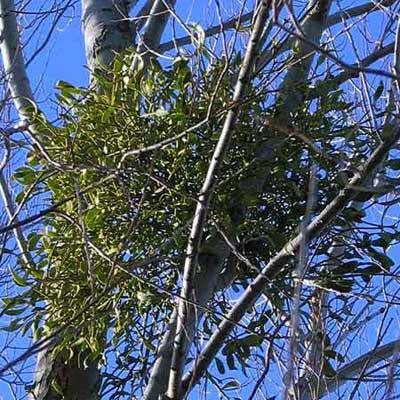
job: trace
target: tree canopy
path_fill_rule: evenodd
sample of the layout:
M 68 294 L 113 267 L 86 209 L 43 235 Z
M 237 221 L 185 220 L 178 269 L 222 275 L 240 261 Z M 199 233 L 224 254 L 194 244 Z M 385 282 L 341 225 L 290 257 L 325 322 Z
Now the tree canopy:
M 0 0 L 1 53 L 3 62 L 0 185 L 3 202 L 1 220 L 2 334 L 24 344 L 23 349 L 0 362 L 0 374 L 17 398 L 36 400 L 155 399 L 265 399 L 396 398 L 400 342 L 397 336 L 399 211 L 398 207 L 400 51 L 399 5 L 394 1 L 345 3 L 327 0 L 293 1 L 210 1 L 206 19 L 200 11 L 205 5 L 195 1 L 190 19 L 180 1 L 83 0 L 81 13 L 88 70 L 88 86 L 78 86 L 60 78 L 49 100 L 43 101 L 32 88 L 27 63 L 45 48 L 58 24 L 77 5 L 71 1 L 56 1 L 43 4 Z M 31 47 L 40 27 L 48 29 L 48 39 Z M 4 352 L 12 352 L 13 341 L 4 339 Z M 25 363 L 36 357 L 35 373 Z

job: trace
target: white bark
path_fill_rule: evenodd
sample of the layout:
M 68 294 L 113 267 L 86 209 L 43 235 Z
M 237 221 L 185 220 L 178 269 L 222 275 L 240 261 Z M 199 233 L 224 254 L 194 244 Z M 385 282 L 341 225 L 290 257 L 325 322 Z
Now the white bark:
M 11 94 L 13 100 L 18 114 L 22 120 L 29 119 L 32 113 L 32 109 L 35 105 L 29 80 L 26 73 L 24 58 L 18 32 L 14 1 L 12 0 L 0 0 L 0 11 L 1 17 L 0 21 L 1 39 L 1 51 L 3 62 L 4 70 Z
M 16 14 L 13 11 L 15 6 L 12 0 L 2 0 L 0 3 L 0 22 L 1 42 L 0 46 L 5 76 L 19 117 L 23 120 L 28 119 L 31 113 L 27 110 L 33 106 L 33 96 L 28 78 L 26 73 L 22 50 L 17 28 Z M 15 209 L 12 197 L 2 171 L 0 171 L 0 191 L 9 219 L 15 218 Z M 18 227 L 13 229 L 16 242 L 21 252 L 22 259 L 27 266 L 34 269 L 34 263 L 27 249 L 26 243 L 22 228 Z
M 148 50 L 149 51 L 157 51 L 160 44 L 162 33 L 163 33 L 167 23 L 170 16 L 169 10 L 173 8 L 177 0 L 155 0 L 151 9 L 150 14 L 148 18 L 144 27 L 144 31 L 141 42 L 138 49 L 138 53 L 143 53 Z
M 94 71 L 99 68 L 107 67 L 111 65 L 116 54 L 129 47 L 132 42 L 132 34 L 128 18 L 128 10 L 126 1 L 122 0 L 83 0 L 82 4 L 83 26 L 86 54 L 87 59 L 90 70 Z

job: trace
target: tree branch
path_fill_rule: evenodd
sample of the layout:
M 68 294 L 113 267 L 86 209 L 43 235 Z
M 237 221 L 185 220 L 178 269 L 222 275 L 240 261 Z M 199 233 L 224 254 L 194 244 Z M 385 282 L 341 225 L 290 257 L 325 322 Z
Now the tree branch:
M 348 9 L 349 10 L 340 11 L 327 17 L 325 29 L 333 26 L 348 19 L 356 17 L 364 14 L 368 12 L 375 12 L 380 10 L 382 8 L 378 5 L 388 7 L 394 3 L 395 3 L 395 0 L 386 0 L 379 3 L 372 1 L 363 5 L 353 7 Z M 281 46 L 278 45 L 278 50 L 269 48 L 263 51 L 260 57 L 257 69 L 261 69 L 265 67 L 270 61 L 272 57 L 285 52 L 291 49 L 293 45 L 297 38 L 288 37 Z
M 141 42 L 138 48 L 138 53 L 142 54 L 148 51 L 156 51 L 160 43 L 162 35 L 164 31 L 170 15 L 169 9 L 174 7 L 176 0 L 155 0 L 151 9 L 150 14 L 148 18 L 144 27 L 144 31 Z
M 198 305 L 188 317 L 187 325 L 189 330 L 186 332 L 187 336 L 187 342 L 184 351 L 186 355 L 189 350 L 189 346 L 193 341 L 195 333 L 195 329 L 205 310 L 200 306 L 205 306 L 215 292 L 224 288 L 232 281 L 235 271 L 235 266 L 232 262 L 226 266 L 224 273 L 220 273 L 224 260 L 229 255 L 229 250 L 222 240 L 216 243 L 218 250 L 219 257 L 215 257 L 208 255 L 204 252 L 199 255 L 200 271 L 197 272 L 195 282 L 194 297 Z M 145 392 L 143 396 L 143 400 L 159 400 L 159 396 L 163 394 L 167 390 L 169 374 L 173 350 L 174 338 L 176 332 L 177 316 L 176 308 L 171 317 L 165 333 L 157 350 L 157 354 Z
M 385 158 L 387 154 L 400 138 L 400 129 L 398 126 L 389 139 L 383 142 L 372 154 L 366 163 L 362 166 L 357 174 L 350 180 L 348 184 L 322 212 L 307 226 L 305 233 L 310 241 L 328 227 L 342 212 L 348 204 L 359 192 L 363 185 L 364 181 L 377 167 Z M 304 234 L 300 233 L 285 245 L 279 253 L 271 259 L 261 272 L 252 282 L 245 291 L 228 314 L 228 319 L 239 322 L 248 309 L 258 297 L 267 284 L 271 282 L 275 276 L 285 270 L 289 270 L 288 264 L 298 250 Z M 198 381 L 203 375 L 228 336 L 235 326 L 230 322 L 223 320 L 209 340 L 196 362 L 194 367 L 183 380 L 184 391 L 185 395 Z
M 181 295 L 184 299 L 192 299 L 193 284 L 204 227 L 207 217 L 208 209 L 219 172 L 229 145 L 240 109 L 240 102 L 246 94 L 247 87 L 258 49 L 259 40 L 262 33 L 270 4 L 270 1 L 261 1 L 258 7 L 257 16 L 236 85 L 232 100 L 233 106 L 228 112 L 222 131 L 209 166 L 206 177 L 200 192 L 188 244 L 184 269 L 183 284 Z M 169 398 L 174 400 L 179 398 L 179 391 L 185 358 L 186 336 L 188 318 L 192 309 L 181 299 L 178 306 L 178 318 L 167 394 Z
M 204 33 L 206 38 L 216 35 L 226 30 L 235 29 L 243 23 L 251 20 L 253 16 L 253 11 L 248 13 L 244 14 L 237 18 L 233 18 L 221 24 L 213 26 L 210 28 L 205 30 Z M 171 41 L 161 44 L 157 50 L 160 53 L 164 53 L 175 48 L 178 48 L 192 43 L 192 35 L 187 35 Z
M 29 110 L 34 105 L 31 87 L 26 72 L 22 49 L 19 39 L 16 16 L 14 11 L 15 7 L 12 0 L 0 0 L 0 20 L 1 42 L 0 48 L 3 61 L 4 70 L 9 88 L 18 114 L 21 120 L 24 121 L 29 118 L 31 114 Z M 16 226 L 13 230 L 17 244 L 21 252 L 23 260 L 30 268 L 34 269 L 34 263 L 28 251 L 25 238 L 22 230 L 20 226 Z M 9 219 L 14 218 L 15 209 L 13 203 L 12 198 L 2 171 L 0 171 L 0 188 L 1 194 Z M 21 126 L 26 124 L 22 121 Z
M 351 8 L 347 10 L 340 11 L 328 17 L 327 22 L 327 26 L 332 26 L 341 22 L 348 19 L 352 18 L 371 12 L 380 11 L 384 7 L 389 7 L 397 1 L 395 0 L 384 0 L 380 2 L 373 1 L 357 6 Z
M 393 4 L 397 0 L 385 0 L 379 3 L 372 1 L 362 5 L 356 6 L 347 10 L 340 11 L 332 15 L 327 18 L 327 27 L 333 26 L 345 20 L 359 16 L 369 12 L 374 12 L 378 11 L 383 7 L 388 7 Z M 230 19 L 223 23 L 211 27 L 205 30 L 205 37 L 208 38 L 227 30 L 234 29 L 253 18 L 253 12 L 249 12 L 240 16 L 240 17 Z M 188 35 L 163 43 L 158 47 L 157 52 L 164 53 L 173 49 L 188 45 L 192 43 L 192 36 Z M 281 47 L 279 53 L 289 50 L 293 44 L 293 40 L 289 40 L 285 45 Z M 271 51 L 266 51 L 261 57 L 261 62 L 271 55 Z
M 322 398 L 326 395 L 334 391 L 337 391 L 339 387 L 347 383 L 351 379 L 357 378 L 361 370 L 365 372 L 399 351 L 400 347 L 400 340 L 396 340 L 372 350 L 339 369 L 334 378 L 331 379 L 325 378 L 323 384 L 319 383 L 320 391 L 317 397 Z M 314 398 L 311 393 L 308 384 L 305 389 L 301 398 L 303 400 L 311 400 Z
M 316 87 L 310 90 L 306 97 L 310 100 L 319 96 L 324 87 L 337 87 L 345 82 L 350 79 L 355 78 L 359 76 L 360 72 L 357 68 L 365 68 L 382 58 L 394 52 L 394 42 L 379 48 L 361 60 L 361 62 L 357 64 L 352 64 L 352 69 L 346 70 L 331 78 L 317 83 Z

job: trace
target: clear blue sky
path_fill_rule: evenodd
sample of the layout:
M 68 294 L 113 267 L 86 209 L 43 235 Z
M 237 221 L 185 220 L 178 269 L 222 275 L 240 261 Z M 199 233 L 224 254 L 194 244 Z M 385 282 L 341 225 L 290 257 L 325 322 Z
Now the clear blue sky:
M 77 1 L 74 16 L 71 12 L 67 12 L 68 17 L 61 19 L 44 51 L 33 61 L 27 70 L 38 100 L 43 101 L 42 106 L 44 110 L 54 115 L 54 104 L 49 100 L 54 99 L 54 86 L 58 80 L 63 80 L 78 86 L 85 86 L 88 80 L 87 76 L 86 63 L 80 21 L 80 5 Z M 205 21 L 216 21 L 216 15 L 213 1 L 196 1 L 192 2 L 177 0 L 178 12 L 184 21 L 199 22 L 204 26 L 209 26 Z M 14 394 L 11 386 L 0 380 L 0 400 L 20 400 L 23 389 Z M 27 339 L 18 339 L 11 343 L 16 347 L 15 352 L 9 351 L 1 356 L 8 358 L 0 360 L 0 364 L 13 359 L 22 349 L 26 348 Z M 227 5 L 224 13 L 228 14 L 231 9 L 237 10 L 238 2 L 230 1 L 220 2 Z M 0 350 L 9 338 L 6 333 L 0 332 Z M 28 360 L 24 370 L 28 377 L 33 369 L 32 360 Z M 51 22 L 49 19 L 43 26 L 42 39 L 46 37 Z M 378 33 L 380 28 L 379 24 L 372 24 L 370 33 L 374 36 Z M 27 59 L 31 54 L 37 43 L 33 41 L 27 50 Z M 340 5 L 344 8 L 347 4 L 364 3 L 359 1 L 355 2 L 349 1 L 345 2 L 341 1 Z M 178 37 L 185 32 L 176 24 L 176 30 Z M 38 6 L 34 0 L 31 5 L 31 9 Z M 372 340 L 375 332 L 371 330 L 370 335 Z M 361 53 L 366 49 L 360 48 Z M 16 377 L 7 377 L 8 380 Z

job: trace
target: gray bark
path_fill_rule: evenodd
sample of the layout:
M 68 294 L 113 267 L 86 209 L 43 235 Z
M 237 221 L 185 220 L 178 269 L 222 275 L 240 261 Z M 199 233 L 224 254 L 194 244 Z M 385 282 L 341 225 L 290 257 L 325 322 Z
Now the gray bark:
M 287 118 L 286 116 L 287 110 L 297 110 L 298 106 L 304 99 L 305 85 L 307 85 L 307 78 L 313 59 L 314 49 L 309 42 L 318 45 L 322 34 L 326 27 L 326 22 L 331 3 L 331 1 L 325 0 L 320 1 L 311 1 L 309 10 L 301 27 L 302 35 L 307 41 L 298 40 L 295 45 L 297 50 L 295 56 L 296 59 L 302 60 L 289 69 L 284 82 L 278 101 L 278 110 L 281 109 L 284 115 L 283 118 Z M 282 118 L 279 114 L 277 118 Z

